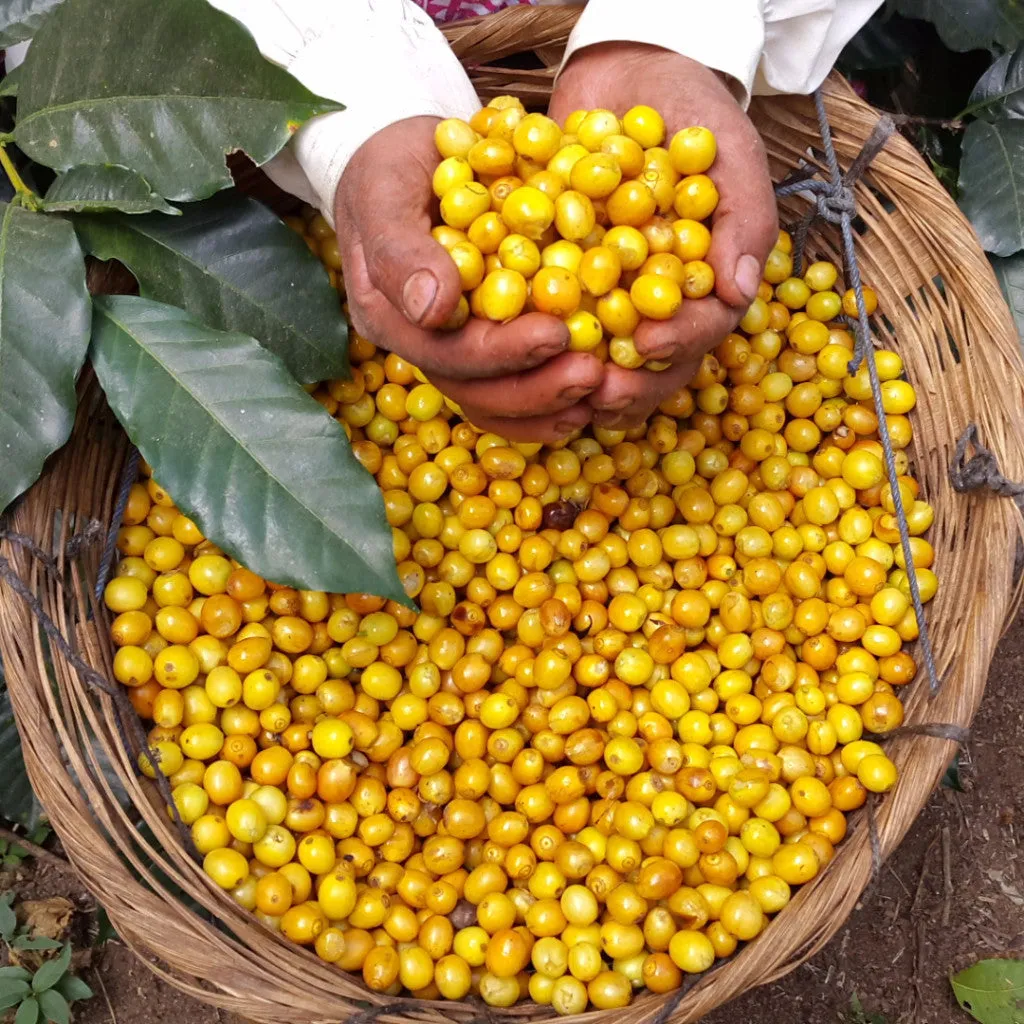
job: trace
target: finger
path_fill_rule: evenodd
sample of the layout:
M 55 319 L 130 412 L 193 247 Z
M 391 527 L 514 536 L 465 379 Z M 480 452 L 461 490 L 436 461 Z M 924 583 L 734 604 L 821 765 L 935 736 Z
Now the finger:
M 615 366 L 607 367 L 601 388 L 587 399 L 594 411 L 594 425 L 613 429 L 627 429 L 638 424 L 648 417 L 665 398 L 677 391 L 691 379 L 699 364 L 699 360 L 688 359 L 680 361 L 664 371 L 628 370 Z
M 765 261 L 778 235 L 777 209 L 764 147 L 756 131 L 747 123 L 739 130 L 732 130 L 721 137 L 721 147 L 711 172 L 721 198 L 712 220 L 712 238 L 708 261 L 716 272 L 715 294 L 729 306 L 745 309 L 756 297 Z
M 374 343 L 397 353 L 417 366 L 426 374 L 458 380 L 506 376 L 536 367 L 566 350 L 570 333 L 564 323 L 555 317 L 537 313 L 522 316 L 506 325 L 472 318 L 463 330 L 451 332 L 425 330 L 409 323 L 404 313 L 393 305 L 370 281 L 362 246 L 358 241 L 344 254 L 349 266 L 349 308 L 356 330 Z
M 569 408 L 550 415 L 524 418 L 506 418 L 493 416 L 483 410 L 463 409 L 467 419 L 478 429 L 495 433 L 509 441 L 550 443 L 562 440 L 590 423 L 593 411 L 584 401 Z
M 711 296 L 698 300 L 684 300 L 679 312 L 668 321 L 645 321 L 637 327 L 634 338 L 637 351 L 648 358 L 678 360 L 683 358 L 696 359 L 721 342 L 734 328 L 742 315 L 742 311 L 723 302 L 717 298 Z
M 431 235 L 431 212 L 435 202 L 430 169 L 422 159 L 392 159 L 383 139 L 370 141 L 368 152 L 359 155 L 350 177 L 343 177 L 338 193 L 338 233 L 350 241 L 354 235 L 362 242 L 368 278 L 373 287 L 382 293 L 411 323 L 426 329 L 439 329 L 453 313 L 461 296 L 461 284 L 456 266 L 444 248 Z M 433 118 L 415 118 L 401 125 L 409 153 L 433 152 Z
M 492 416 L 520 419 L 557 413 L 577 403 L 595 391 L 601 384 L 604 368 L 600 361 L 591 355 L 580 353 L 565 353 L 534 370 L 505 377 L 465 381 L 443 376 L 431 376 L 431 382 L 465 408 L 487 409 Z

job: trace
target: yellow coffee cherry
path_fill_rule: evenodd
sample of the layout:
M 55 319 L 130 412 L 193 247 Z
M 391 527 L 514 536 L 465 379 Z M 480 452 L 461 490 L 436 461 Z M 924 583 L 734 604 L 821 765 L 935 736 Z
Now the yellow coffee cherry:
M 482 316 L 490 320 L 504 322 L 513 319 L 519 315 L 526 302 L 528 287 L 525 279 L 522 274 L 512 270 L 500 269 L 489 273 L 474 294 Z
M 441 213 L 445 223 L 451 227 L 464 230 L 489 209 L 491 200 L 487 188 L 478 182 L 468 182 L 451 187 L 441 198 Z
M 682 303 L 682 291 L 677 283 L 667 276 L 654 274 L 641 274 L 635 281 L 630 290 L 630 297 L 635 308 L 641 315 L 653 320 L 667 320 L 676 314 Z
M 702 174 L 711 168 L 717 153 L 717 143 L 714 135 L 707 127 L 694 126 L 680 130 L 674 135 L 669 146 L 669 151 L 672 165 L 679 174 L 685 176 Z
M 501 211 L 502 217 L 510 231 L 536 241 L 540 239 L 555 220 L 556 207 L 549 197 L 539 190 L 528 186 L 523 186 L 516 189 L 507 197 Z
M 639 105 L 632 108 L 625 113 L 622 120 L 622 129 L 624 134 L 637 143 L 644 149 L 660 146 L 665 138 L 665 123 L 661 115 L 652 107 L 644 105 Z

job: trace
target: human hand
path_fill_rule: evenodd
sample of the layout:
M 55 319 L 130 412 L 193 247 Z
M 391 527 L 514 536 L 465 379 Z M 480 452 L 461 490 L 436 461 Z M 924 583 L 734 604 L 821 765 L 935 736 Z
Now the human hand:
M 431 236 L 432 176 L 437 160 L 433 137 L 437 118 L 415 117 L 393 124 L 371 137 L 355 154 L 342 176 L 335 198 L 335 217 L 352 323 L 362 336 L 416 364 L 435 385 L 458 402 L 473 425 L 513 440 L 556 440 L 587 424 L 593 411 L 584 399 L 601 385 L 603 366 L 594 356 L 567 351 L 569 336 L 566 326 L 555 317 L 532 312 L 506 325 L 473 319 L 462 329 L 450 332 L 440 330 L 457 306 L 462 293 L 458 272 L 448 252 Z
M 660 111 L 667 124 L 666 147 L 674 132 L 692 125 L 704 125 L 714 132 L 719 147 L 711 174 L 721 198 L 712 219 L 712 242 L 707 260 L 716 272 L 715 292 L 702 300 L 685 300 L 678 314 L 670 320 L 643 322 L 633 338 L 638 351 L 649 359 L 669 361 L 666 371 L 627 370 L 608 363 L 601 387 L 589 397 L 595 424 L 615 429 L 632 426 L 646 418 L 660 402 L 688 382 L 704 354 L 732 331 L 757 293 L 764 262 L 778 235 L 776 204 L 763 145 L 753 125 L 717 73 L 688 58 L 660 48 L 630 43 L 609 43 L 586 48 L 571 58 L 556 87 L 548 113 L 562 124 L 573 110 L 610 109 L 620 116 L 635 105 L 646 104 Z

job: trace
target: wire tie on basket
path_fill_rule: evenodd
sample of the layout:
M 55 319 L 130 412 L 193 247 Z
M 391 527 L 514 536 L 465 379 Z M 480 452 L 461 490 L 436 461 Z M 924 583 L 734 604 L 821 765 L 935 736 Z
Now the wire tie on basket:
M 963 431 L 956 443 L 954 457 L 949 470 L 950 481 L 955 491 L 965 493 L 986 488 L 999 496 L 1015 498 L 1024 497 L 1024 484 L 1016 483 L 1005 477 L 1000 470 L 997 458 L 992 451 L 981 442 L 977 425 L 972 423 Z M 968 446 L 973 446 L 975 454 L 971 456 L 967 455 Z
M 0 540 L 7 540 L 29 552 L 44 568 L 53 579 L 59 582 L 63 582 L 56 557 L 47 552 L 27 535 L 15 531 L 0 529 Z M 85 548 L 90 546 L 98 540 L 102 533 L 102 524 L 97 520 L 91 520 L 85 530 L 72 536 L 65 545 L 64 556 L 68 561 L 77 559 Z
M 884 734 L 864 734 L 876 742 L 886 742 L 903 735 L 918 735 L 950 741 L 963 745 L 967 743 L 970 737 L 970 730 L 965 726 L 949 723 L 923 723 L 900 726 Z
M 880 440 L 904 557 L 911 599 L 918 625 L 922 651 L 932 696 L 938 692 L 941 685 L 932 650 L 911 547 L 911 540 L 895 463 L 895 454 L 890 437 L 871 337 L 869 321 L 851 221 L 856 211 L 853 185 L 883 148 L 896 127 L 889 117 L 880 118 L 871 135 L 845 175 L 841 171 L 834 146 L 823 95 L 820 89 L 813 94 L 829 177 L 827 181 L 812 177 L 800 181 L 786 180 L 775 191 L 779 198 L 810 192 L 815 198 L 815 203 L 798 225 L 794 238 L 794 268 L 802 269 L 803 251 L 810 226 L 818 217 L 840 227 L 843 243 L 843 252 L 848 282 L 855 296 L 858 316 L 853 324 L 855 339 L 854 356 L 849 365 L 849 373 L 856 374 L 863 362 L 867 365 Z
M 46 611 L 39 599 L 15 570 L 7 558 L 0 554 L 0 576 L 25 603 L 49 639 L 87 685 L 109 696 L 120 713 L 114 719 L 120 741 L 130 756 L 134 747 L 146 752 L 154 769 L 158 768 L 160 761 L 159 752 L 151 748 L 140 719 L 122 689 L 111 683 L 82 657 Z M 25 534 L 0 529 L 0 538 L 29 552 L 63 589 L 63 581 L 55 559 Z M 168 779 L 161 771 L 154 770 L 154 781 L 161 797 L 166 801 L 171 818 L 178 830 L 186 850 L 195 857 L 195 850 L 172 796 Z M 85 548 L 96 542 L 102 535 L 102 525 L 94 519 L 85 530 L 71 537 L 65 545 L 65 554 L 68 559 L 77 558 Z M 136 741 L 133 746 L 125 732 L 126 721 L 130 722 Z
M 126 457 L 122 473 L 117 496 L 99 566 L 94 593 L 97 602 L 102 601 L 104 591 L 112 571 L 116 550 L 116 545 L 124 514 L 130 495 L 131 490 L 137 478 L 140 459 L 139 451 L 133 446 Z

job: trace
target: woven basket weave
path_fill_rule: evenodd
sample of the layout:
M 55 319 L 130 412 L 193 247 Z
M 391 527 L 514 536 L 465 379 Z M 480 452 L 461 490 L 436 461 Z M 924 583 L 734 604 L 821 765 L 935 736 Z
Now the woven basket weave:
M 894 135 L 855 188 L 863 226 L 858 248 L 864 279 L 877 290 L 884 315 L 874 326 L 885 345 L 900 352 L 919 396 L 911 455 L 925 495 L 937 512 L 931 535 L 942 585 L 928 611 L 942 689 L 933 699 L 920 681 L 903 690 L 909 724 L 940 723 L 968 726 L 980 701 L 992 653 L 1018 597 L 1013 578 L 1014 553 L 1023 525 L 1014 503 L 984 494 L 961 496 L 949 484 L 948 469 L 958 435 L 973 422 L 1009 478 L 1024 479 L 1024 373 L 1013 323 L 987 262 L 964 218 L 908 142 Z M 482 1018 L 480 1005 L 388 999 L 266 930 L 212 885 L 186 853 L 151 784 L 138 776 L 122 743 L 113 701 L 86 686 L 79 673 L 45 643 L 29 609 L 9 585 L 0 584 L 0 648 L 31 779 L 72 862 L 123 938 L 158 975 L 192 996 L 252 1019 L 283 1024 L 342 1022 L 371 1006 L 388 1005 L 381 1022 L 462 1022 Z M 844 922 L 873 874 L 867 817 L 862 811 L 829 868 L 801 889 L 760 938 L 691 987 L 671 1012 L 673 1022 L 689 1022 L 756 985 L 777 979 L 820 949 Z M 107 526 L 128 446 L 88 374 L 79 388 L 82 402 L 72 440 L 17 510 L 10 525 L 49 551 L 62 551 L 67 538 L 97 521 Z M 451 43 L 485 95 L 508 92 L 543 101 L 577 8 L 518 8 L 449 29 Z M 108 612 L 90 596 L 100 554 L 92 547 L 72 562 L 60 557 L 63 583 L 20 547 L 4 541 L 0 550 L 92 667 L 111 678 Z M 882 855 L 892 852 L 926 802 L 954 752 L 953 742 L 905 733 L 890 744 L 902 780 L 874 811 Z M 812 104 L 803 97 L 755 102 L 752 114 L 765 139 L 776 181 L 806 160 L 815 165 L 819 131 Z M 877 123 L 877 114 L 837 79 L 826 85 L 827 106 L 840 162 L 848 167 Z M 623 1024 L 647 1022 L 662 1012 L 669 997 L 645 995 L 614 1015 Z M 551 1018 L 551 1009 L 528 1003 L 508 1011 L 489 1010 L 488 1021 Z M 809 250 L 839 261 L 838 238 L 827 228 L 811 230 Z M 526 49 L 538 53 L 539 71 L 503 71 L 495 62 Z M 798 198 L 783 203 L 782 222 L 796 220 L 804 209 Z

